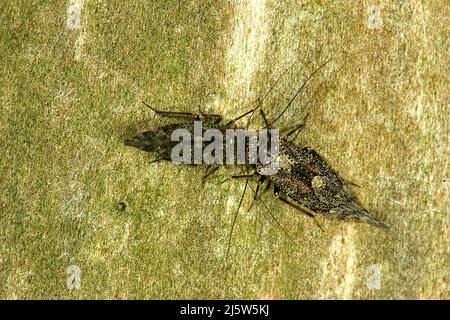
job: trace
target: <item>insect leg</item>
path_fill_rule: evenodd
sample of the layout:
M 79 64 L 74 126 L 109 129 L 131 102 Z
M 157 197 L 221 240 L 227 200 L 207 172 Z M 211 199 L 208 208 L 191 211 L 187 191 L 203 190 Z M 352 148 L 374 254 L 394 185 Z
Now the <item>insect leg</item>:
M 249 178 L 247 177 L 245 181 L 244 189 L 240 199 L 238 207 L 234 216 L 233 219 L 231 228 L 228 241 L 226 254 L 225 258 L 225 262 L 227 262 L 231 245 L 234 228 L 238 217 L 239 211 L 242 205 L 243 201 L 247 188 L 249 185 Z
M 260 112 L 263 119 L 266 125 L 265 128 L 270 129 L 270 125 L 268 121 L 264 111 L 261 108 Z
M 361 186 L 355 183 L 350 181 L 343 178 L 341 178 L 346 185 L 353 187 L 361 188 Z
M 272 213 L 263 201 L 259 198 L 257 198 L 258 202 L 259 200 L 263 206 L 270 216 L 276 223 L 289 239 L 296 245 L 298 245 L 297 244 L 293 238 L 291 237 L 287 231 L 274 215 Z M 249 188 L 253 190 L 256 194 L 256 192 L 250 184 L 248 184 Z
M 258 181 L 254 197 L 254 201 L 255 199 L 256 201 L 258 194 L 261 184 L 265 181 L 266 177 L 265 176 L 261 176 L 259 180 Z
M 300 211 L 313 219 L 316 224 L 321 230 L 322 232 L 324 231 L 323 229 L 318 223 L 315 218 L 315 215 L 309 212 L 305 209 L 289 201 L 281 196 L 279 187 L 275 186 L 274 187 L 274 194 L 278 199 L 296 209 Z
M 304 127 L 305 122 L 308 116 L 308 114 L 307 113 L 305 117 L 302 121 L 302 122 L 295 127 L 286 134 L 283 138 L 285 139 L 287 138 Z
M 227 127 L 244 117 L 252 113 L 257 109 L 255 108 L 254 108 L 250 110 L 241 115 L 236 118 L 229 121 L 225 126 L 226 127 Z
M 203 113 L 197 114 L 190 112 L 183 112 L 163 111 L 159 110 L 153 107 L 152 107 L 145 102 L 143 101 L 144 105 L 146 106 L 155 113 L 161 116 L 165 117 L 180 118 L 201 119 L 211 119 L 213 123 L 220 123 L 222 119 L 222 116 L 218 114 L 207 114 Z
M 157 163 L 168 159 L 162 158 L 158 158 L 153 160 L 152 160 L 148 163 L 150 164 Z
M 207 178 L 214 174 L 219 168 L 219 166 L 209 165 L 206 167 L 206 171 L 203 177 L 202 178 L 202 184 L 204 184 Z
M 260 176 L 260 178 L 257 183 L 256 190 L 254 190 L 254 195 L 253 200 L 250 205 L 250 206 L 247 211 L 250 211 L 253 206 L 253 205 L 257 199 L 260 187 L 262 184 L 266 179 L 266 177 L 264 176 Z
M 211 119 L 213 123 L 218 124 L 222 121 L 222 116 L 218 114 L 209 114 L 201 113 L 202 118 L 207 119 Z
M 249 178 L 253 177 L 258 176 L 258 173 L 256 172 L 252 174 L 235 175 L 234 175 L 230 178 L 237 179 L 245 178 Z
M 166 111 L 162 111 L 150 106 L 144 101 L 143 100 L 144 105 L 154 112 L 155 113 L 161 116 L 170 117 L 174 117 L 181 118 L 179 117 L 186 118 L 199 118 L 199 116 L 193 113 L 189 112 L 180 112 Z

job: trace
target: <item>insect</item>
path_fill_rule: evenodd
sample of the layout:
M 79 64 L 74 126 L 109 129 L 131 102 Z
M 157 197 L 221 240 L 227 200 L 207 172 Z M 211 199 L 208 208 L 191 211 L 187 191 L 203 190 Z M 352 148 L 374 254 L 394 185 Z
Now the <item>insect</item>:
M 283 202 L 301 211 L 310 217 L 321 216 L 334 220 L 358 220 L 387 229 L 387 225 L 379 221 L 361 206 L 349 187 L 349 183 L 339 176 L 312 147 L 300 147 L 289 141 L 289 137 L 304 125 L 301 123 L 285 135 L 279 138 L 279 152 L 277 157 L 279 168 L 276 174 L 270 175 L 261 174 L 267 165 L 262 163 L 248 164 L 245 168 L 254 170 L 254 172 L 232 177 L 246 179 L 245 187 L 234 219 L 230 236 L 230 241 L 236 219 L 250 178 L 259 177 L 258 183 L 255 192 L 254 199 L 258 199 L 258 194 L 261 184 L 267 181 L 272 184 L 275 196 Z M 155 161 L 170 161 L 170 152 L 177 142 L 171 141 L 171 135 L 174 130 L 182 128 L 193 133 L 193 124 L 192 119 L 206 121 L 203 130 L 216 129 L 222 132 L 231 127 L 235 128 L 235 121 L 249 115 L 250 119 L 258 108 L 266 124 L 266 128 L 271 128 L 276 121 L 281 117 L 314 74 L 328 63 L 331 59 L 324 63 L 311 74 L 296 92 L 282 112 L 270 124 L 263 110 L 261 101 L 251 110 L 225 124 L 221 124 L 222 116 L 215 114 L 197 115 L 185 112 L 171 112 L 159 111 L 145 104 L 159 115 L 173 117 L 190 118 L 192 120 L 163 126 L 155 130 L 141 133 L 125 141 L 125 145 L 130 146 L 149 152 L 157 153 L 158 157 Z M 206 176 L 210 175 L 212 171 L 207 171 Z
M 308 215 L 312 217 L 316 215 L 320 215 L 333 220 L 360 220 L 377 226 L 386 228 L 386 225 L 376 219 L 366 210 L 361 206 L 356 198 L 349 188 L 347 183 L 327 164 L 315 150 L 309 147 L 301 148 L 290 142 L 285 137 L 280 140 L 281 149 L 279 157 L 281 167 L 277 174 L 268 176 L 261 176 L 259 184 L 268 178 L 274 185 L 274 193 L 276 197 L 295 208 L 302 210 Z M 282 197 L 281 192 L 297 203 L 295 204 Z M 263 166 L 258 164 L 256 168 L 257 173 Z
M 202 122 L 200 135 L 203 137 L 208 130 L 217 130 L 223 135 L 225 135 L 227 129 L 234 128 L 234 123 L 254 111 L 252 110 L 232 120 L 225 124 L 221 124 L 222 116 L 215 114 L 197 114 L 185 112 L 169 112 L 156 110 L 144 102 L 147 107 L 160 116 L 175 117 L 180 117 L 191 120 L 178 123 L 165 125 L 151 131 L 146 131 L 124 141 L 125 145 L 137 148 L 147 152 L 156 153 L 159 157 L 151 162 L 168 161 L 172 161 L 172 150 L 179 143 L 172 140 L 172 135 L 175 130 L 183 129 L 188 132 L 190 136 L 195 138 L 195 122 Z M 202 150 L 207 144 L 204 140 L 202 143 Z M 194 142 L 191 139 L 189 142 Z

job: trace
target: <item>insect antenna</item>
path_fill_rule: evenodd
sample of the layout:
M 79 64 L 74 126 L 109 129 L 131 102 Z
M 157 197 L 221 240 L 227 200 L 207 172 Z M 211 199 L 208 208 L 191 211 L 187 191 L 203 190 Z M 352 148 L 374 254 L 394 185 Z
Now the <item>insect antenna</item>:
M 330 58 L 321 65 L 312 73 L 311 73 L 296 92 L 287 105 L 284 109 L 270 124 L 271 127 L 287 110 L 291 105 L 298 95 L 306 85 L 313 76 L 322 68 L 331 61 L 332 58 Z
M 285 69 L 281 75 L 277 78 L 275 82 L 269 89 L 263 97 L 261 100 L 258 96 L 258 98 L 250 104 L 256 104 L 256 107 L 253 108 L 241 115 L 231 120 L 227 123 L 226 122 L 225 127 L 227 127 L 244 117 L 250 114 L 246 127 L 247 130 L 248 128 L 251 120 L 256 110 L 261 106 L 263 102 L 279 81 L 284 75 L 292 66 L 294 63 L 289 66 L 290 67 Z
M 262 105 L 264 101 L 268 96 L 270 93 L 282 78 L 292 67 L 296 62 L 293 62 L 289 67 L 284 70 L 281 75 L 277 78 L 273 84 L 262 98 L 263 99 L 258 98 L 255 102 L 257 102 L 257 106 L 253 109 L 253 113 L 251 113 L 246 126 L 246 129 L 248 129 L 250 122 L 253 116 L 255 111 L 259 108 L 263 109 L 262 108 Z
M 248 167 L 247 169 L 247 173 L 239 176 L 233 176 L 236 178 L 246 178 L 244 189 L 240 199 L 239 205 L 237 210 L 234 216 L 231 228 L 227 246 L 226 258 L 225 261 L 228 261 L 228 258 L 232 240 L 232 236 L 239 212 L 243 202 L 243 200 L 248 186 L 256 195 L 256 191 L 249 182 L 250 177 L 255 176 L 248 174 Z M 283 232 L 287 237 L 293 244 L 297 245 L 296 241 L 292 237 L 283 226 L 280 222 L 273 214 L 264 202 L 259 197 L 253 200 L 257 200 L 262 203 L 262 204 L 265 209 L 269 214 L 272 220 L 275 221 L 277 225 Z M 262 215 L 266 218 L 268 216 Z
M 262 112 L 262 103 L 268 96 L 281 79 L 292 67 L 296 62 L 295 62 L 288 66 L 282 73 L 261 99 L 257 97 L 257 101 L 252 102 L 257 104 L 257 106 L 240 116 L 228 122 L 226 125 L 227 127 L 236 121 L 249 114 L 250 114 L 246 127 L 248 129 L 252 118 L 255 112 L 260 107 Z M 248 186 L 255 192 L 257 192 L 250 186 L 249 181 L 250 176 L 249 174 L 248 167 L 246 167 L 246 173 L 240 176 L 246 178 L 244 189 L 239 202 L 238 208 L 234 216 L 231 228 L 227 246 L 226 257 L 226 262 L 228 259 L 234 229 L 240 209 L 242 205 L 245 194 Z M 294 244 L 295 242 L 280 223 L 273 215 L 261 199 L 257 199 L 262 202 L 265 208 L 283 231 Z
M 162 161 L 166 160 L 166 159 L 162 157 L 160 158 L 159 158 L 149 161 L 149 164 L 157 163 Z
M 287 237 L 296 245 L 298 245 L 297 244 L 287 231 L 269 209 L 263 201 L 259 198 L 255 199 L 259 201 L 260 201 L 271 217 L 277 224 Z M 249 185 L 250 189 L 256 193 L 256 192 L 250 184 Z
M 236 223 L 240 208 L 241 208 L 243 201 L 247 188 L 249 185 L 249 177 L 247 176 L 245 180 L 245 183 L 243 192 L 240 199 L 239 204 L 233 219 L 229 237 L 227 247 L 226 256 L 225 261 L 228 261 L 228 258 L 231 244 L 232 238 L 233 233 L 234 229 Z M 247 169 L 247 175 L 248 173 L 248 167 Z

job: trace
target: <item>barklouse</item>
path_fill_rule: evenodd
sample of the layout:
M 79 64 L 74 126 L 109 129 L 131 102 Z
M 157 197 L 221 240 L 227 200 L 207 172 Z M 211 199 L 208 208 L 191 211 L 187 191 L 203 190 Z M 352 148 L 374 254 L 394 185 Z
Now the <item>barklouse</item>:
M 255 191 L 254 199 L 257 199 L 260 186 L 264 181 L 273 185 L 273 190 L 276 197 L 285 203 L 301 211 L 310 217 L 321 216 L 334 220 L 359 220 L 385 229 L 387 226 L 373 217 L 359 202 L 352 192 L 348 183 L 337 174 L 312 147 L 300 147 L 287 139 L 300 128 L 301 124 L 278 140 L 279 148 L 277 156 L 278 168 L 275 174 L 267 175 L 263 174 L 268 164 L 259 163 L 253 164 L 247 163 L 247 169 L 253 169 L 254 172 L 232 177 L 246 179 L 246 183 L 237 212 L 233 221 L 234 224 L 248 184 L 248 179 L 252 177 L 260 177 L 256 189 L 251 188 Z M 216 129 L 223 133 L 230 128 L 236 128 L 235 122 L 248 115 L 252 117 L 258 108 L 266 124 L 266 128 L 271 128 L 276 121 L 283 115 L 313 75 L 331 60 L 328 60 L 315 70 L 295 93 L 281 113 L 272 122 L 268 122 L 262 107 L 263 98 L 256 107 L 235 119 L 225 124 L 221 124 L 222 116 L 215 114 L 198 115 L 186 112 L 169 112 L 159 111 L 147 105 L 151 109 L 159 115 L 178 118 L 191 119 L 179 123 L 161 126 L 155 130 L 139 134 L 125 141 L 126 145 L 157 154 L 157 161 L 171 161 L 171 151 L 178 142 L 171 139 L 173 131 L 177 129 L 184 129 L 194 135 L 193 121 L 204 120 L 203 132 L 210 129 Z M 209 171 L 206 176 L 210 175 L 213 171 Z

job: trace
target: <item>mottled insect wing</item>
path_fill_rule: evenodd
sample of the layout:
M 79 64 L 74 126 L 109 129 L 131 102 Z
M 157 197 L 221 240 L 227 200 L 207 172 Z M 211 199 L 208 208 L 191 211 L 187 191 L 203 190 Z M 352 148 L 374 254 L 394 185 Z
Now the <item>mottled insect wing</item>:
M 343 180 L 321 157 L 316 151 L 309 147 L 301 148 L 283 139 L 281 145 L 281 168 L 278 173 L 270 178 L 281 187 L 280 189 L 285 192 L 294 200 L 310 211 L 334 220 L 360 220 L 381 227 L 386 228 L 387 226 L 376 219 L 366 210 L 361 206 L 355 196 Z
M 171 141 L 171 132 L 170 128 L 164 128 L 164 130 L 147 131 L 136 135 L 132 137 L 125 140 L 124 143 L 126 146 L 130 146 L 147 152 L 156 153 L 160 159 L 165 160 L 170 160 L 171 151 L 176 142 Z
M 148 131 L 141 133 L 134 136 L 125 140 L 124 143 L 127 146 L 136 147 L 134 148 L 140 149 L 147 152 L 157 152 L 161 148 L 167 147 L 170 141 L 170 137 L 168 141 L 164 132 L 158 131 Z
M 155 153 L 158 157 L 159 160 L 164 160 L 171 161 L 171 154 L 173 149 L 179 142 L 179 140 L 172 140 L 172 135 L 175 130 L 182 130 L 185 132 L 187 140 L 192 145 L 194 144 L 195 130 L 194 122 L 187 122 L 185 123 L 176 123 L 162 126 L 155 130 L 143 132 L 125 140 L 123 144 L 151 153 Z M 207 130 L 215 129 L 223 133 L 225 132 L 225 128 L 214 123 L 209 122 L 205 122 L 201 127 L 201 134 L 204 135 Z M 202 151 L 209 143 L 209 141 L 204 141 L 200 144 L 202 145 Z M 193 151 L 191 147 L 191 160 L 194 156 Z

